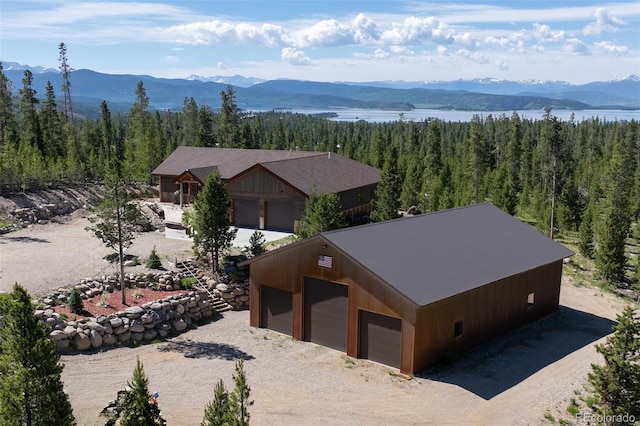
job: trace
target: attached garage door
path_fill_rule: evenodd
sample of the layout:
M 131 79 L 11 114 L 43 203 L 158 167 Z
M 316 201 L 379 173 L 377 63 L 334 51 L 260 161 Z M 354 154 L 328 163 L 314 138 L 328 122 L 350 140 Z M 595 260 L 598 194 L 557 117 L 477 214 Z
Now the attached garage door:
M 293 231 L 294 213 L 294 204 L 292 203 L 272 201 L 267 201 L 267 228 L 274 230 Z
M 348 312 L 348 286 L 309 277 L 305 277 L 304 286 L 304 339 L 327 347 L 346 352 L 347 344 Z
M 387 365 L 398 368 L 400 367 L 401 357 L 401 346 L 402 342 L 401 331 L 401 321 L 400 319 L 366 311 L 360 311 L 359 357 L 372 360 Z
M 292 336 L 293 330 L 292 293 L 287 291 L 262 285 L 260 291 L 260 311 L 261 313 L 260 326 Z
M 258 228 L 259 224 L 259 201 L 257 200 L 234 199 L 233 206 L 235 225 L 241 227 Z

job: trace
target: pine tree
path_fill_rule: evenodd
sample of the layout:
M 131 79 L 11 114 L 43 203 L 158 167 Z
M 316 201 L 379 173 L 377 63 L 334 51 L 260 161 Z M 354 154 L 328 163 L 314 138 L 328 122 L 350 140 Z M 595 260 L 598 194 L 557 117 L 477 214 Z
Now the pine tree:
M 582 217 L 582 220 L 579 227 L 579 237 L 578 248 L 581 254 L 589 259 L 593 256 L 594 248 L 593 215 L 593 211 L 594 209 L 590 204 L 585 210 Z
M 313 190 L 306 201 L 304 214 L 296 230 L 296 235 L 301 239 L 310 237 L 319 233 L 344 227 L 345 223 L 342 214 L 339 196 L 335 193 L 331 193 L 319 195 Z
M 217 383 L 214 389 L 214 399 L 206 405 L 204 416 L 201 426 L 219 426 L 229 424 L 230 416 L 231 416 L 229 402 L 229 395 L 227 390 L 224 385 L 223 381 L 220 379 Z
M 250 415 L 248 409 L 253 403 L 253 401 L 249 399 L 251 390 L 247 382 L 247 379 L 244 370 L 244 360 L 241 358 L 236 364 L 233 379 L 235 383 L 234 389 L 229 396 L 230 413 L 233 420 L 232 424 L 239 426 L 244 426 L 249 424 Z
M 266 242 L 265 237 L 263 233 L 257 230 L 255 230 L 250 237 L 249 242 L 249 246 L 245 247 L 245 250 L 253 257 L 258 256 L 266 252 L 265 243 Z
M 83 300 L 82 299 L 80 290 L 76 287 L 73 287 L 70 292 L 68 300 L 67 299 L 69 309 L 72 313 L 79 314 L 84 310 Z
M 207 177 L 204 187 L 200 189 L 193 205 L 193 219 L 191 225 L 193 229 L 192 233 L 194 250 L 201 258 L 211 255 L 212 261 L 212 271 L 214 275 L 218 269 L 221 252 L 229 248 L 236 234 L 237 230 L 233 228 L 229 218 L 230 202 L 219 173 L 217 169 Z
M 397 166 L 398 158 L 396 149 L 392 146 L 385 154 L 385 161 L 382 173 L 381 179 L 375 191 L 372 207 L 371 220 L 378 222 L 397 218 L 400 205 L 399 195 L 401 191 L 401 187 L 402 183 L 399 176 Z
M 70 403 L 64 391 L 61 375 L 64 366 L 60 362 L 60 358 L 55 349 L 55 343 L 48 338 L 49 328 L 40 320 L 34 316 L 34 307 L 26 290 L 17 283 L 9 296 L 2 299 L 0 309 L 5 315 L 2 321 L 4 325 L 0 330 L 0 425 L 74 425 L 75 421 Z
M 122 303 L 126 304 L 126 295 L 124 277 L 124 252 L 133 242 L 138 233 L 142 215 L 137 205 L 132 202 L 132 196 L 128 194 L 123 180 L 117 171 L 108 171 L 104 186 L 103 197 L 94 210 L 96 215 L 88 219 L 93 224 L 84 229 L 91 232 L 107 246 L 115 251 L 118 255 L 120 271 L 120 287 L 122 295 Z
M 597 228 L 597 249 L 595 253 L 596 264 L 604 279 L 612 283 L 621 282 L 624 278 L 626 261 L 625 248 L 625 243 L 630 225 L 630 197 L 632 181 L 629 171 L 633 168 L 631 164 L 633 160 L 629 142 L 624 140 L 618 132 L 609 166 L 609 170 L 604 182 L 603 197 L 600 201 L 600 213 Z
M 116 423 L 119 426 L 141 426 L 166 425 L 166 422 L 161 415 L 160 409 L 150 393 L 148 389 L 148 379 L 145 374 L 143 368 L 143 364 L 137 356 L 135 369 L 134 369 L 132 381 L 128 383 L 128 389 L 124 397 L 121 408 L 122 410 Z
M 239 112 L 235 98 L 235 91 L 231 85 L 227 85 L 226 89 L 220 93 L 221 99 L 221 108 L 219 126 L 219 132 L 222 147 L 233 148 L 237 147 L 240 131 L 240 123 Z
M 603 414 L 633 416 L 637 419 L 640 418 L 640 318 L 634 308 L 627 306 L 622 313 L 617 316 L 617 324 L 614 328 L 615 332 L 607 339 L 606 343 L 596 345 L 596 349 L 604 358 L 604 365 L 598 365 L 592 364 L 592 371 L 589 375 L 589 380 L 599 398 Z
M 408 164 L 405 178 L 403 182 L 401 194 L 401 206 L 406 209 L 408 209 L 419 204 L 422 186 L 421 179 L 421 172 L 418 161 L 412 158 Z
M 156 249 L 155 244 L 153 248 L 150 253 L 150 254 L 145 263 L 147 268 L 152 269 L 162 269 L 162 264 L 161 260 L 156 251 Z

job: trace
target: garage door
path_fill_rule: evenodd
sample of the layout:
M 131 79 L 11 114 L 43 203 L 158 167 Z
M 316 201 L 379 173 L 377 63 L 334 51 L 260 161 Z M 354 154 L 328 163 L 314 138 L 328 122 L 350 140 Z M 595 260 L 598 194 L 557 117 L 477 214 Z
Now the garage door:
M 304 340 L 309 341 L 341 351 L 346 352 L 347 342 L 348 312 L 348 286 L 309 277 L 305 277 L 304 286 Z
M 261 312 L 260 327 L 266 328 L 286 334 L 290 336 L 293 334 L 293 322 L 292 299 L 292 293 L 284 290 L 262 285 L 260 291 L 260 300 L 261 304 L 260 311 Z
M 267 201 L 267 228 L 272 230 L 293 231 L 294 219 L 294 204 L 290 203 L 273 201 Z
M 252 228 L 257 229 L 259 226 L 259 201 L 257 200 L 234 199 L 233 205 L 234 213 L 235 226 Z
M 366 311 L 360 311 L 359 355 L 359 358 L 369 359 L 393 367 L 400 368 L 402 339 L 401 334 L 401 321 L 400 319 Z

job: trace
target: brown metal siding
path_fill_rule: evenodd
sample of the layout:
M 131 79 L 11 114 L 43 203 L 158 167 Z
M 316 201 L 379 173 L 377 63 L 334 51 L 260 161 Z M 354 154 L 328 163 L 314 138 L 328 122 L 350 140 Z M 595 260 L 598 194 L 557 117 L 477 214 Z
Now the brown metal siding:
M 262 285 L 260 294 L 261 316 L 260 327 L 267 328 L 291 336 L 293 333 L 293 328 L 292 293 L 275 288 Z
M 387 365 L 394 367 L 399 368 L 401 363 L 402 333 L 402 323 L 401 319 L 366 311 L 360 310 L 359 354 L 358 357 L 372 360 Z
M 415 332 L 414 365 L 411 371 L 419 371 L 448 355 L 458 353 L 558 310 L 562 260 L 478 288 L 422 307 L 418 311 Z M 463 335 L 454 338 L 454 326 L 457 321 L 463 321 Z M 527 296 L 531 293 L 535 293 L 535 302 L 533 306 L 527 306 Z
M 348 319 L 348 286 L 308 277 L 304 277 L 304 340 L 309 341 L 341 351 L 346 351 L 347 347 Z

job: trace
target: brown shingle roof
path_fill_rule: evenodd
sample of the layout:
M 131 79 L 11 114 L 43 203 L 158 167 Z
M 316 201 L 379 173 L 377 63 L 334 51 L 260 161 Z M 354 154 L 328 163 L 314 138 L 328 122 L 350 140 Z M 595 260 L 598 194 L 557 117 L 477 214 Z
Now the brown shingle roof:
M 380 171 L 374 168 L 338 155 L 318 152 L 270 150 L 254 150 L 219 148 L 205 148 L 180 146 L 153 171 L 152 175 L 178 176 L 186 170 L 201 171 L 218 168 L 222 179 L 229 180 L 250 168 L 258 164 L 308 195 L 314 187 L 318 193 L 337 192 L 377 183 L 380 179 Z
M 570 256 L 573 252 L 491 204 L 485 203 L 394 220 L 322 233 L 320 237 L 325 239 L 385 281 L 419 306 L 425 305 Z

